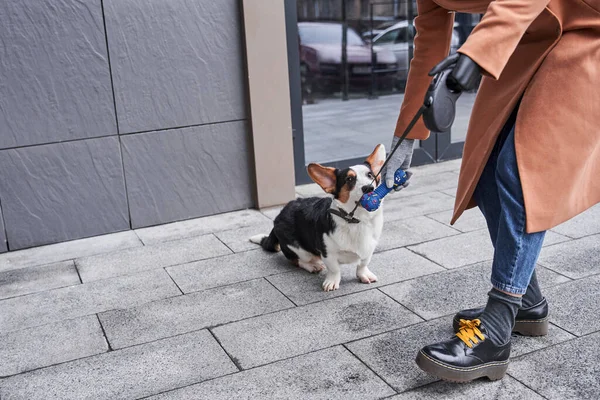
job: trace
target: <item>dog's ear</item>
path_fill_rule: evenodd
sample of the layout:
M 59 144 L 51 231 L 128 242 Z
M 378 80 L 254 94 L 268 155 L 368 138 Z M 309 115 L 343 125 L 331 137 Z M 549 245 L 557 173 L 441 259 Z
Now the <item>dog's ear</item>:
M 377 175 L 380 171 L 385 161 L 386 156 L 385 147 L 383 144 L 378 144 L 375 148 L 373 152 L 366 158 L 365 162 L 368 163 L 374 175 Z
M 316 183 L 326 192 L 331 194 L 335 192 L 336 184 L 336 169 L 331 167 L 325 167 L 316 163 L 312 163 L 307 166 L 308 174 L 312 180 Z

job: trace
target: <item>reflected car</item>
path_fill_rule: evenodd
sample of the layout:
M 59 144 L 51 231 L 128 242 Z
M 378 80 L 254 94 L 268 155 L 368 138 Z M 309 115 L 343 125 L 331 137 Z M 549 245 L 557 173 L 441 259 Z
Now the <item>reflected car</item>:
M 300 66 L 304 92 L 310 92 L 319 91 L 326 94 L 330 94 L 341 90 L 343 72 L 341 60 L 342 54 L 342 23 L 304 22 L 298 23 L 300 50 Z M 358 34 L 355 30 L 349 27 L 347 31 L 347 62 L 349 77 L 350 88 L 368 88 L 371 84 L 371 73 L 372 69 L 371 54 L 371 48 Z M 375 75 L 378 88 L 393 88 L 397 79 L 397 66 L 396 57 L 391 50 L 375 47 L 376 59 L 375 69 L 385 71 Z
M 394 25 L 398 23 L 398 19 L 392 19 L 378 24 L 372 29 L 367 29 L 362 32 L 361 36 L 365 41 L 369 42 L 375 37 L 387 29 Z
M 409 28 L 408 21 L 402 21 L 397 23 L 375 36 L 372 43 L 379 48 L 391 50 L 395 54 L 398 66 L 398 81 L 400 86 L 404 87 L 408 76 L 409 58 L 409 43 L 411 43 L 416 33 L 415 27 L 412 23 Z M 455 22 L 451 42 L 450 54 L 455 53 L 461 44 L 460 34 L 457 28 L 459 25 Z

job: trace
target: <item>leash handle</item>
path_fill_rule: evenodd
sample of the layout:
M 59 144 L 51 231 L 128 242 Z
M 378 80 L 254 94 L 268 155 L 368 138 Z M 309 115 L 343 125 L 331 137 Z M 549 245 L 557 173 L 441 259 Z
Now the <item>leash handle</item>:
M 463 92 L 457 91 L 453 91 L 447 86 L 446 82 L 453 69 L 445 69 L 436 75 L 430 85 L 424 102 L 429 105 L 423 116 L 425 125 L 430 131 L 439 132 L 444 132 L 451 128 L 455 118 L 456 102 Z

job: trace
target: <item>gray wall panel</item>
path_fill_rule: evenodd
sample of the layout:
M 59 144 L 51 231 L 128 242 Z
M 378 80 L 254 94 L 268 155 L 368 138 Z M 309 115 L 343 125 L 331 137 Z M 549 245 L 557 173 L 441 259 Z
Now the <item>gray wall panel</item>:
M 0 253 L 6 252 L 8 250 L 7 247 L 7 242 L 6 238 L 5 229 L 2 213 L 1 202 L 0 203 Z
M 0 148 L 4 148 L 115 134 L 116 125 L 100 0 L 1 0 L 0 5 L 0 38 L 2 45 L 0 60 Z
M 120 132 L 128 133 L 242 119 L 246 118 L 246 102 L 240 9 L 239 0 L 104 0 L 105 12 Z
M 246 122 L 233 122 L 219 124 L 132 135 L 122 136 L 123 154 L 131 213 L 132 227 L 136 228 L 250 207 L 253 203 L 251 192 L 251 176 L 248 146 L 249 136 Z
M 94 139 L 0 151 L 0 193 L 8 239 L 11 250 L 124 230 L 129 228 L 126 197 L 118 137 L 112 137 Z

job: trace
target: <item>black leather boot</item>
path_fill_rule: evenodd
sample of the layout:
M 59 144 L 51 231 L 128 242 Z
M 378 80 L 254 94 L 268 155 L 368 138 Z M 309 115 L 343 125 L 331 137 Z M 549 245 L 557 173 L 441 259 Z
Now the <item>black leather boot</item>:
M 548 320 L 548 303 L 544 297 L 538 304 L 525 308 L 520 308 L 516 316 L 513 332 L 518 333 L 524 336 L 547 336 L 549 323 Z M 460 320 L 473 320 L 479 318 L 485 308 L 479 308 L 463 310 L 457 313 L 453 319 L 453 326 L 454 332 L 458 332 L 460 325 Z
M 459 330 L 455 337 L 449 340 L 427 346 L 420 350 L 416 358 L 417 365 L 427 373 L 445 380 L 457 382 L 468 382 L 483 377 L 487 377 L 491 380 L 499 380 L 505 375 L 508 365 L 511 346 L 510 341 L 502 345 L 497 345 L 487 336 L 487 332 L 479 319 L 461 321 Z

